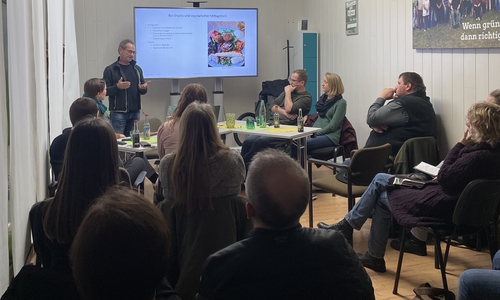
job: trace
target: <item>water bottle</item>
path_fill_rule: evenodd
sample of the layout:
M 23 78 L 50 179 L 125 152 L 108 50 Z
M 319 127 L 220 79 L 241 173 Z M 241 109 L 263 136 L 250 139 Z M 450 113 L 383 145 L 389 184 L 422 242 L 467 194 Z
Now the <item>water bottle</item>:
M 168 106 L 166 118 L 166 121 L 169 121 L 172 117 L 173 113 L 172 106 Z
M 278 106 L 276 106 L 274 111 L 273 118 L 274 128 L 279 128 L 280 126 L 279 118 L 280 116 L 278 112 Z
M 265 104 L 263 99 L 261 99 L 261 101 L 259 111 L 258 121 L 259 125 L 261 128 L 265 128 L 266 126 L 266 109 Z
M 298 132 L 304 132 L 304 126 L 303 121 L 302 110 L 300 107 L 299 110 L 297 120 L 297 128 Z
M 134 130 L 132 136 L 132 140 L 133 148 L 139 148 L 140 146 L 140 132 L 138 128 L 138 120 L 134 120 Z
M 145 140 L 149 140 L 150 138 L 150 124 L 148 118 L 148 114 L 145 114 L 145 117 L 143 131 L 143 139 Z

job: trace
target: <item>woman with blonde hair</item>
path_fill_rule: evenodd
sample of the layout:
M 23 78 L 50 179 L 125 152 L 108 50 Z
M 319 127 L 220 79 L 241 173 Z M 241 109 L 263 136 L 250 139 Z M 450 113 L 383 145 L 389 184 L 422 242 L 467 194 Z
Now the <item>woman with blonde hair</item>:
M 158 154 L 160 159 L 164 157 L 166 154 L 171 153 L 176 150 L 179 139 L 179 121 L 184 111 L 188 105 L 194 101 L 197 101 L 201 103 L 207 103 L 208 101 L 207 93 L 204 87 L 199 84 L 193 83 L 187 85 L 183 90 L 182 94 L 178 103 L 178 106 L 173 113 L 172 118 L 161 125 L 158 130 L 157 142 L 158 146 Z
M 251 227 L 246 217 L 244 200 L 237 196 L 245 177 L 245 169 L 242 157 L 235 151 L 228 148 L 220 139 L 214 114 L 210 105 L 197 102 L 188 105 L 180 119 L 179 130 L 179 142 L 177 151 L 166 155 L 162 158 L 159 167 L 160 179 L 165 199 L 159 205 L 167 220 L 172 236 L 171 261 L 167 274 L 167 278 L 182 299 L 193 299 L 198 289 L 202 266 L 206 258 L 211 254 L 243 238 Z
M 320 222 L 318 228 L 340 230 L 348 240 L 352 242 L 353 229 L 360 230 L 369 216 L 373 216 L 368 245 L 368 251 L 364 254 L 357 254 L 364 266 L 379 272 L 386 272 L 384 257 L 392 215 L 402 227 L 446 227 L 453 226 L 452 217 L 458 198 L 468 183 L 476 179 L 488 179 L 493 180 L 500 179 L 500 126 L 500 105 L 484 102 L 472 104 L 467 114 L 466 129 L 461 139 L 449 152 L 444 160 L 437 176 L 434 180 L 426 181 L 420 188 L 402 186 L 393 184 L 394 175 L 381 173 L 377 174 L 365 192 L 353 208 L 340 222 L 330 225 Z M 418 231 L 412 231 L 413 234 L 402 247 L 398 241 L 391 241 L 391 247 L 424 256 L 426 255 L 425 237 L 418 237 Z
M 344 87 L 341 79 L 338 74 L 327 72 L 323 78 L 322 87 L 324 93 L 321 95 L 316 104 L 317 117 L 311 127 L 322 128 L 322 130 L 318 132 L 316 138 L 307 138 L 307 153 L 322 148 L 338 146 L 340 143 L 340 138 L 343 122 L 345 117 L 347 104 L 345 99 L 343 99 Z M 292 147 L 292 157 L 296 157 L 296 147 Z M 304 123 L 306 123 L 308 116 L 304 117 Z

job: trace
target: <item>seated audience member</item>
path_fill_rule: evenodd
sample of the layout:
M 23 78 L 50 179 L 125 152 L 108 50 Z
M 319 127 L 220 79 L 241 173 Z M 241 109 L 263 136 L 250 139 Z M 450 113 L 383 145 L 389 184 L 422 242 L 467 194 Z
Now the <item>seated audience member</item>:
M 99 116 L 104 119 L 109 121 L 109 111 L 102 101 L 105 99 L 107 89 L 105 81 L 103 79 L 95 78 L 91 78 L 85 82 L 84 87 L 84 93 L 82 97 L 85 97 L 93 99 L 99 107 Z
M 254 226 L 248 237 L 209 256 L 204 265 L 197 299 L 375 299 L 371 280 L 363 268 L 351 247 L 339 232 L 300 227 L 299 221 L 307 206 L 310 193 L 307 174 L 298 163 L 281 151 L 269 149 L 256 154 L 250 167 L 247 178 L 247 198 L 246 211 Z
M 104 119 L 110 122 L 109 115 L 109 111 L 102 101 L 105 99 L 107 91 L 106 83 L 103 79 L 91 78 L 85 82 L 84 87 L 84 93 L 82 97 L 85 97 L 93 99 L 99 107 L 99 116 Z M 117 138 L 123 138 L 126 136 L 122 134 L 115 133 Z
M 457 201 L 461 193 L 467 184 L 476 179 L 500 179 L 500 122 L 500 106 L 484 102 L 473 104 L 467 114 L 467 127 L 460 142 L 455 145 L 447 155 L 439 172 L 436 180 L 426 181 L 422 188 L 414 188 L 392 184 L 393 175 L 380 173 L 376 175 L 369 187 L 350 212 L 339 222 L 332 225 L 328 225 L 322 222 L 318 223 L 318 228 L 333 229 L 342 232 L 346 238 L 352 242 L 353 229 L 360 230 L 369 216 L 373 217 L 368 242 L 368 251 L 364 254 L 358 254 L 364 266 L 378 272 L 386 272 L 384 257 L 392 214 L 397 221 L 404 227 L 440 227 L 452 226 L 452 216 Z M 409 242 L 402 247 L 405 252 L 415 252 L 416 247 L 422 248 L 420 252 L 425 251 L 426 244 L 416 236 L 411 235 Z M 397 243 L 393 246 L 400 250 L 401 245 Z
M 86 118 L 96 118 L 98 114 L 99 109 L 96 102 L 89 98 L 83 97 L 75 100 L 70 107 L 70 120 L 73 126 L 78 122 Z M 61 166 L 64 159 L 65 151 L 66 147 L 72 128 L 65 128 L 63 133 L 54 139 L 50 147 L 50 161 L 56 178 L 58 178 Z M 144 169 L 147 173 L 147 176 L 152 183 L 155 183 L 158 175 L 145 156 L 143 157 L 135 157 L 124 162 L 119 159 L 119 166 L 125 168 L 129 173 L 130 177 L 133 181 Z
M 117 145 L 113 130 L 109 123 L 101 119 L 87 118 L 76 124 L 69 135 L 66 152 L 57 192 L 55 197 L 35 204 L 30 211 L 30 218 L 34 245 L 38 260 L 44 268 L 69 269 L 68 258 L 68 251 L 85 212 L 94 202 L 96 198 L 100 196 L 110 187 L 115 185 L 119 182 L 118 159 Z M 94 101 L 87 99 L 94 105 Z
M 306 85 L 308 78 L 307 71 L 300 69 L 294 71 L 289 79 L 289 85 L 285 87 L 283 92 L 275 99 L 272 111 L 277 111 L 280 115 L 280 124 L 289 125 L 297 125 L 296 120 L 300 109 L 302 109 L 303 116 L 308 114 L 312 105 L 312 96 L 306 89 Z M 284 139 L 262 136 L 253 136 L 251 135 L 245 139 L 242 146 L 241 153 L 247 168 L 255 154 L 267 148 L 272 148 L 284 142 Z
M 500 89 L 497 89 L 491 92 L 486 100 L 486 102 L 494 103 L 498 105 L 500 105 Z
M 70 261 L 73 273 L 73 277 L 82 299 L 87 300 L 131 299 L 135 300 L 172 299 L 179 299 L 173 291 L 157 291 L 155 296 L 155 290 L 165 276 L 168 265 L 169 232 L 165 219 L 159 210 L 150 202 L 130 189 L 115 188 L 109 190 L 95 202 L 86 214 L 76 234 L 70 250 Z
M 315 106 L 318 113 L 318 117 L 312 127 L 321 128 L 323 129 L 317 133 L 315 138 L 307 138 L 307 152 L 313 151 L 321 148 L 332 147 L 340 145 L 340 137 L 347 106 L 346 100 L 342 98 L 342 93 L 344 93 L 344 87 L 340 76 L 334 73 L 326 73 L 323 79 L 322 86 L 324 93 L 319 99 Z M 292 147 L 292 157 L 296 158 L 296 147 Z M 272 109 L 272 111 L 279 108 L 276 104 Z M 304 124 L 306 123 L 308 116 L 304 116 Z
M 403 72 L 399 77 L 395 88 L 384 88 L 376 100 L 370 107 L 367 114 L 367 124 L 373 129 L 364 147 L 373 147 L 382 145 L 386 143 L 390 143 L 392 147 L 392 155 L 395 156 L 405 141 L 411 138 L 437 135 L 437 123 L 435 113 L 429 97 L 426 96 L 426 88 L 420 75 L 413 72 Z M 385 101 L 393 99 L 388 104 L 384 105 Z
M 199 286 L 199 280 L 203 263 L 209 255 L 243 238 L 251 226 L 246 218 L 243 199 L 237 196 L 245 176 L 245 168 L 241 156 L 235 151 L 228 148 L 220 139 L 214 114 L 210 105 L 193 102 L 187 106 L 180 119 L 179 130 L 179 142 L 177 151 L 166 155 L 161 160 L 159 168 L 161 185 L 166 199 L 159 203 L 159 207 L 165 216 L 170 229 L 172 238 L 171 251 L 171 261 L 167 273 L 167 278 L 182 299 L 194 299 Z
M 470 269 L 465 271 L 460 275 L 458 283 L 458 300 L 473 300 L 496 299 L 500 299 L 500 251 L 497 251 L 492 261 L 492 270 L 478 269 Z
M 158 154 L 160 159 L 164 157 L 167 154 L 174 152 L 177 148 L 179 137 L 179 127 L 180 119 L 184 111 L 189 104 L 195 101 L 202 103 L 208 103 L 208 97 L 205 88 L 199 84 L 194 83 L 186 86 L 183 90 L 177 107 L 173 113 L 172 118 L 161 125 L 158 130 L 157 142 L 158 148 Z

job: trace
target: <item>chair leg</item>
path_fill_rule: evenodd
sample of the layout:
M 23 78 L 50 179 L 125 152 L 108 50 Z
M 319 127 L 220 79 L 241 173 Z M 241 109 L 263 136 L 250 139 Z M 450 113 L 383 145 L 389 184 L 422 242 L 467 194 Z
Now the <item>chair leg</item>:
M 439 235 L 435 234 L 434 233 L 435 238 L 435 242 L 436 254 L 438 258 L 439 262 L 441 275 L 443 283 L 443 287 L 447 292 L 448 290 L 448 288 L 446 276 L 446 265 L 444 262 L 443 254 L 441 248 L 440 243 L 440 239 Z
M 403 257 L 404 253 L 405 252 L 400 249 L 399 254 L 399 256 L 397 268 L 395 279 L 394 287 L 393 290 L 393 294 L 397 294 L 398 286 L 401 272 Z M 406 237 L 406 232 L 407 234 L 408 230 L 405 226 L 405 228 L 402 228 L 401 232 L 400 245 L 404 245 Z
M 485 228 L 487 239 L 488 244 L 490 252 L 491 259 L 492 261 L 495 254 L 498 249 L 497 241 L 497 237 L 496 222 L 495 222 L 492 224 L 490 225 L 494 228 L 490 228 L 489 226 L 485 227 Z
M 348 200 L 348 212 L 352 210 L 355 204 L 355 198 L 353 197 L 349 197 Z
M 309 227 L 312 228 L 313 226 L 313 203 L 312 196 L 313 198 L 312 179 L 312 164 L 311 162 L 307 162 L 308 164 L 308 173 L 310 190 L 309 207 Z
M 451 243 L 451 239 L 447 239 L 446 242 L 446 246 L 444 258 L 444 264 L 443 268 L 446 269 L 447 262 L 449 255 L 449 251 Z

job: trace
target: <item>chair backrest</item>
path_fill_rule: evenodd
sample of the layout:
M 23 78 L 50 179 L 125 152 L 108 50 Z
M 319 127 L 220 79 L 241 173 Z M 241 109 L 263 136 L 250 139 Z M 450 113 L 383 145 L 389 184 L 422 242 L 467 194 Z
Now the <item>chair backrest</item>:
M 435 137 L 431 136 L 419 137 L 408 139 L 400 149 L 394 159 L 394 174 L 406 174 L 414 172 L 413 167 L 423 161 L 432 165 L 436 165 L 440 162 L 439 151 Z
M 149 119 L 150 125 L 150 131 L 153 132 L 157 132 L 162 123 L 162 121 L 158 118 L 151 118 Z
M 213 112 L 215 116 L 216 121 L 218 121 L 219 117 L 220 109 L 220 105 L 215 105 L 217 106 L 212 106 Z
M 54 176 L 54 180 L 57 181 L 59 180 L 59 176 L 62 170 L 63 164 L 63 160 L 61 160 L 51 159 L 50 161 L 52 168 L 52 169 Z
M 483 228 L 492 222 L 497 218 L 500 211 L 500 180 L 495 180 L 477 179 L 469 183 L 461 194 L 456 205 L 453 216 L 453 222 L 456 226 L 455 231 L 456 234 L 464 235 L 471 234 Z
M 390 144 L 387 143 L 383 145 L 375 147 L 363 148 L 356 151 L 351 158 L 349 166 L 352 172 L 352 183 L 356 185 L 369 185 L 376 174 L 386 172 L 385 166 L 391 153 L 392 149 Z
M 345 158 L 349 158 L 352 151 L 358 149 L 357 138 L 356 132 L 354 128 L 350 122 L 347 118 L 348 117 L 344 117 L 340 138 L 340 144 L 343 145 L 344 149 L 344 156 Z
M 132 184 L 131 180 L 130 175 L 126 169 L 121 167 L 119 168 L 120 178 L 120 185 L 124 185 L 123 186 L 132 188 Z
M 162 123 L 160 119 L 158 118 L 149 118 L 150 127 L 150 131 L 153 132 L 157 132 Z M 144 119 L 140 119 L 138 122 L 138 127 L 140 132 L 142 132 L 144 127 Z

